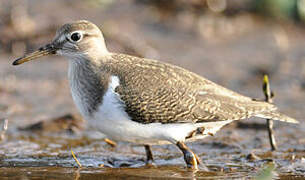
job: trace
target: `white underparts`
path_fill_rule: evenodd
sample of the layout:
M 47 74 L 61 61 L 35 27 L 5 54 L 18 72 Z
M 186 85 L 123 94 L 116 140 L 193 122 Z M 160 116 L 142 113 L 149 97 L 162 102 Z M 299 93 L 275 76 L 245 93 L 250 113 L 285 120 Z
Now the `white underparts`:
M 118 94 L 114 91 L 116 87 L 120 85 L 119 78 L 116 76 L 112 76 L 110 82 L 109 87 L 104 96 L 103 95 L 103 100 L 97 111 L 92 117 L 93 118 L 88 119 L 91 125 L 99 130 L 111 139 L 118 141 L 125 141 L 137 143 L 142 144 L 163 144 L 171 142 L 175 143 L 178 141 L 185 141 L 188 136 L 199 127 L 204 127 L 205 130 L 203 134 L 195 136 L 187 140 L 193 140 L 197 139 L 202 138 L 208 135 L 214 134 L 224 125 L 232 121 L 226 121 L 203 123 L 182 123 L 166 124 L 156 123 L 144 124 L 133 121 L 124 110 L 125 107 Z

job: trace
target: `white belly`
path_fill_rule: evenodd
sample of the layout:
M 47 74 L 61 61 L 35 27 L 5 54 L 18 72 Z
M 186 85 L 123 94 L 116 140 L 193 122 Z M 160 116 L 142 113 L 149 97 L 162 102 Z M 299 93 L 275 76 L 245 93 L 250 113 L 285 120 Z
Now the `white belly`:
M 124 103 L 121 101 L 119 96 L 114 90 L 119 84 L 119 78 L 113 75 L 110 82 L 109 87 L 104 96 L 103 101 L 96 112 L 88 119 L 90 125 L 99 130 L 112 140 L 121 141 L 125 141 L 137 143 L 142 144 L 156 144 L 175 143 L 178 141 L 185 141 L 185 137 L 189 136 L 190 133 L 195 130 L 199 127 L 204 127 L 205 129 L 204 134 L 195 137 L 188 140 L 193 140 L 205 137 L 210 133 L 214 134 L 224 125 L 232 121 L 211 122 L 207 123 L 180 123 L 166 124 L 156 123 L 144 124 L 133 121 L 124 110 Z

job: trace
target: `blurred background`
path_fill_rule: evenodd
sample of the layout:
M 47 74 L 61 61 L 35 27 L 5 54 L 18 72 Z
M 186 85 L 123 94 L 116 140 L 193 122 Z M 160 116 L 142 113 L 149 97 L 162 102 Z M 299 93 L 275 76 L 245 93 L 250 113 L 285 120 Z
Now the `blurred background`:
M 77 0 L 9 0 L 0 2 L 0 125 L 4 127 L 5 119 L 8 119 L 8 130 L 0 141 L 0 173 L 17 173 L 10 168 L 13 163 L 15 167 L 50 166 L 58 165 L 64 167 L 76 166 L 70 156 L 69 148 L 73 148 L 85 166 L 97 167 L 101 164 L 114 167 L 131 167 L 144 157 L 144 150 L 140 147 L 119 143 L 117 148 L 113 149 L 106 143 L 85 127 L 86 123 L 80 118 L 71 98 L 67 78 L 67 59 L 57 56 L 50 57 L 15 67 L 11 66 L 13 60 L 51 41 L 57 28 L 68 22 L 83 19 L 91 21 L 100 27 L 104 34 L 108 48 L 112 52 L 125 53 L 142 57 L 156 59 L 183 67 L 239 93 L 263 100 L 262 79 L 264 74 L 268 74 L 271 82 L 271 88 L 275 94 L 274 101 L 283 112 L 299 120 L 301 124 L 299 126 L 275 122 L 275 134 L 280 150 L 276 153 L 271 153 L 263 119 L 252 119 L 231 124 L 218 133 L 216 137 L 209 138 L 192 144 L 194 151 L 216 172 L 235 173 L 254 177 L 265 164 L 265 158 L 275 161 L 277 174 L 281 177 L 288 175 L 304 175 L 305 137 L 305 127 L 304 123 L 305 111 L 305 0 L 89 0 L 85 1 Z M 185 177 L 182 159 L 179 152 L 172 146 L 158 146 L 153 148 L 157 158 L 157 163 L 165 166 L 178 164 L 180 169 L 157 169 L 162 176 L 168 176 L 174 172 L 180 177 Z M 251 162 L 247 157 L 254 151 L 258 158 Z M 136 173 L 127 171 L 123 175 Z M 65 169 L 62 173 L 68 173 Z

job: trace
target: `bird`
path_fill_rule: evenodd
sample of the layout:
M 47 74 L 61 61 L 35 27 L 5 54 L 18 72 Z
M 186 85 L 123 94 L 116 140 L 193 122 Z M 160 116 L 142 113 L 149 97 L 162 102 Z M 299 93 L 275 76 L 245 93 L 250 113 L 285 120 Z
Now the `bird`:
M 265 118 L 282 121 L 289 123 L 299 123 L 295 119 L 281 113 L 274 104 L 250 98 L 228 89 L 183 68 L 160 61 L 123 54 L 110 52 L 107 49 L 103 34 L 99 27 L 86 20 L 80 20 L 65 24 L 58 29 L 53 40 L 35 51 L 15 60 L 13 66 L 48 55 L 59 55 L 67 57 L 69 61 L 68 78 L 73 100 L 80 113 L 90 126 L 95 128 L 112 140 L 129 142 L 145 146 L 146 163 L 150 164 L 154 160 L 150 145 L 174 144 L 182 151 L 187 168 L 196 170 L 201 163 L 197 155 L 185 144 L 214 134 L 223 126 L 234 121 L 255 117 Z

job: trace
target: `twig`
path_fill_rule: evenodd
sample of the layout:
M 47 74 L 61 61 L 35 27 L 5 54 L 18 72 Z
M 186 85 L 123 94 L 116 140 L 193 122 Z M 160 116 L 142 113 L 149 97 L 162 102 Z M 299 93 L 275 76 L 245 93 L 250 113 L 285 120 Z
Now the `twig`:
M 81 164 L 76 157 L 72 149 L 71 148 L 71 153 L 73 157 L 77 164 L 78 164 L 79 168 L 82 168 L 82 165 Z
M 105 138 L 104 141 L 109 145 L 112 147 L 116 147 L 117 145 L 117 143 L 107 138 Z
M 271 144 L 271 150 L 273 151 L 277 150 L 277 147 L 274 135 L 273 126 L 273 120 L 269 119 L 265 119 L 267 120 L 267 126 L 269 138 L 270 146 Z M 265 97 L 265 101 L 271 103 L 272 103 L 273 93 L 270 89 L 270 85 L 269 80 L 267 75 L 264 75 L 263 86 L 263 90 Z
M 0 141 L 4 140 L 5 138 L 5 134 L 7 130 L 8 126 L 8 119 L 3 119 L 3 125 L 2 130 L 0 134 Z

